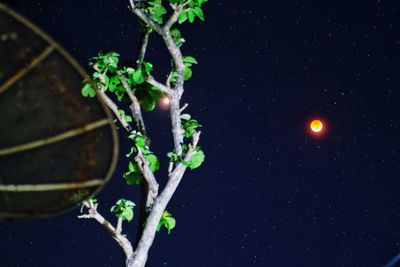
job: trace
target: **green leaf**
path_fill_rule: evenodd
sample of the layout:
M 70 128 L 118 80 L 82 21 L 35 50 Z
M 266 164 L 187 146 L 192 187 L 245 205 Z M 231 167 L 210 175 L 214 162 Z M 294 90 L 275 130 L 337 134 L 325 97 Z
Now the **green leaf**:
M 190 10 L 188 12 L 187 18 L 188 17 L 189 22 L 192 23 L 194 22 L 195 15 L 194 11 Z
M 133 218 L 134 216 L 133 209 L 127 209 L 123 214 L 123 218 L 130 222 Z
M 134 215 L 133 210 L 133 209 L 135 206 L 136 205 L 132 202 L 128 200 L 123 199 L 119 199 L 116 203 L 116 204 L 111 207 L 111 212 L 113 212 L 116 216 L 125 220 L 131 221 L 132 220 Z
M 188 163 L 189 165 L 188 167 L 192 170 L 197 168 L 204 162 L 205 156 L 204 152 L 201 150 L 197 151 L 195 153 L 190 159 Z
M 128 165 L 128 168 L 130 172 L 139 173 L 141 173 L 141 171 L 139 167 L 136 162 L 132 161 L 130 161 Z
M 171 231 L 176 225 L 176 221 L 171 215 L 168 211 L 165 210 L 163 213 L 159 223 L 158 224 L 156 229 L 158 233 L 163 225 L 168 231 L 168 233 L 169 235 Z
M 152 100 L 153 99 L 147 97 L 147 98 L 142 99 L 142 102 L 141 100 L 140 104 L 143 109 L 144 110 L 148 112 L 154 110 L 154 109 L 156 106 L 156 102 Z
M 141 135 L 136 135 L 135 140 L 134 138 L 135 143 L 140 149 L 144 149 L 145 147 L 145 138 Z
M 81 91 L 82 95 L 85 97 L 94 97 L 96 94 L 95 90 L 92 87 L 89 83 L 86 83 L 83 87 Z
M 120 109 L 118 110 L 121 115 L 125 120 L 125 121 L 129 123 L 133 121 L 132 117 L 128 115 L 126 115 L 124 110 Z
M 189 114 L 181 114 L 180 117 L 182 120 L 190 120 L 191 119 L 191 115 Z
M 145 82 L 146 78 L 144 76 L 142 69 L 138 69 L 133 72 L 132 77 L 133 82 L 137 84 L 141 84 Z
M 115 75 L 110 79 L 109 84 L 109 89 L 112 93 L 113 92 L 116 90 L 117 86 L 121 84 L 120 80 L 118 76 L 119 75 Z
M 181 37 L 181 31 L 180 33 L 179 29 L 175 28 L 171 30 L 170 33 L 174 40 L 177 46 L 179 46 L 185 42 L 185 39 Z
M 187 11 L 183 11 L 180 15 L 178 21 L 179 24 L 181 24 L 186 21 L 188 17 L 187 18 L 187 14 L 188 16 Z
M 192 76 L 192 71 L 189 67 L 185 66 L 184 73 L 184 79 L 185 81 L 190 79 Z
M 160 167 L 160 163 L 158 159 L 155 155 L 151 153 L 152 154 L 145 154 L 144 156 L 145 158 L 148 162 L 150 170 L 153 172 L 157 171 Z
M 183 62 L 186 63 L 194 64 L 198 64 L 198 62 L 194 57 L 190 56 L 186 56 L 183 58 Z
M 123 174 L 123 178 L 125 179 L 127 184 L 130 185 L 139 185 L 141 182 L 142 178 L 142 174 L 137 173 L 133 172 L 127 172 Z
M 149 62 L 144 62 L 143 60 L 142 64 L 143 63 L 145 73 L 147 74 L 151 74 L 150 73 L 153 69 L 153 65 Z
M 168 229 L 168 233 L 170 234 L 170 230 L 174 228 L 175 228 L 176 224 L 176 220 L 174 218 L 170 217 L 166 217 L 165 220 L 166 220 L 166 224 Z
M 193 10 L 194 12 L 200 20 L 204 21 L 204 16 L 203 12 L 201 8 L 197 6 L 197 8 L 196 6 Z

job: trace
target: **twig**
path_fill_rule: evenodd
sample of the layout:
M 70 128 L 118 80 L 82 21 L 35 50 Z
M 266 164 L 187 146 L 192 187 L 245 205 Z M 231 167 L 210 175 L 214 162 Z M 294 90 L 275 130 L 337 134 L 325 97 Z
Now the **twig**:
M 147 82 L 152 85 L 156 87 L 160 90 L 164 92 L 164 93 L 168 95 L 172 95 L 173 94 L 173 90 L 167 86 L 157 81 L 150 75 L 147 78 Z
M 88 207 L 88 212 L 89 213 L 78 216 L 78 218 L 87 219 L 94 219 L 102 225 L 118 243 L 122 248 L 125 254 L 126 258 L 127 259 L 131 259 L 133 256 L 133 250 L 132 246 L 130 242 L 125 236 L 121 234 L 121 231 L 118 231 L 118 226 L 117 225 L 117 229 L 108 221 L 97 211 L 97 204 L 93 204 L 92 200 L 88 200 L 90 201 L 84 201 L 83 204 L 87 209 Z M 119 229 L 123 230 L 121 225 Z M 118 223 L 120 223 L 119 220 Z
M 182 5 L 178 5 L 174 8 L 174 13 L 172 15 L 165 24 L 163 28 L 163 29 L 165 32 L 169 32 L 169 31 L 172 26 L 178 19 L 180 15 L 183 10 L 183 6 Z
M 180 109 L 181 114 L 188 106 L 188 103 L 185 103 Z
M 99 96 L 104 103 L 108 106 L 117 118 L 126 131 L 131 132 L 132 129 L 131 129 L 130 125 L 126 122 L 125 118 L 121 115 L 116 104 L 108 97 L 102 88 L 98 87 L 96 87 L 96 91 L 97 91 Z
M 136 62 L 140 62 L 143 61 L 144 58 L 146 53 L 149 37 L 151 33 L 151 30 L 146 27 L 145 31 L 142 33 L 141 44 L 139 47 L 138 52 L 138 54 Z
M 106 94 L 102 85 L 95 85 L 95 87 L 96 91 L 103 102 L 109 107 L 125 129 L 126 131 L 131 132 L 132 130 L 129 124 L 125 119 L 120 113 L 117 106 Z M 100 73 L 100 80 L 103 84 L 105 80 L 104 76 L 107 71 L 107 68 L 103 74 L 101 74 L 96 66 L 92 68 L 99 73 Z
M 141 111 L 139 102 L 138 100 L 129 86 L 127 82 L 120 71 L 118 71 L 118 75 L 121 82 L 131 102 L 130 106 L 131 112 L 139 130 L 142 134 L 146 136 L 147 135 L 146 130 Z
M 116 233 L 120 234 L 122 231 L 122 221 L 123 221 L 122 217 L 119 217 L 117 222 Z

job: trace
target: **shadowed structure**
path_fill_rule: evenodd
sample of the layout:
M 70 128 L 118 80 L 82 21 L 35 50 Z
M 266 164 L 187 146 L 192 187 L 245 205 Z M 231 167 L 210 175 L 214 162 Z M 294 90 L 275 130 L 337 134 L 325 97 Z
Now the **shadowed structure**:
M 85 73 L 75 60 L 50 38 L 27 20 L 0 3 L 0 181 L 0 219 L 38 217 L 58 213 L 72 207 L 82 200 L 97 192 L 109 179 L 115 167 L 118 154 L 118 141 L 111 114 L 98 100 L 82 98 L 80 90 Z

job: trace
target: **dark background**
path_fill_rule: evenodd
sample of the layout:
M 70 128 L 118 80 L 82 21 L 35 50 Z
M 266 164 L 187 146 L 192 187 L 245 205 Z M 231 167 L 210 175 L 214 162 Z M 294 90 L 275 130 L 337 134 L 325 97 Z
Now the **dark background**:
M 195 56 L 201 63 L 194 68 L 194 77 L 186 84 L 185 101 L 190 103 L 188 111 L 204 125 L 201 143 L 207 156 L 204 166 L 186 175 L 168 208 L 177 220 L 177 226 L 169 237 L 165 230 L 158 234 L 149 255 L 148 266 L 256 266 L 291 267 L 382 266 L 400 251 L 400 137 L 399 133 L 400 1 L 268 1 L 210 0 L 205 9 L 206 22 L 181 27 L 187 42 L 182 49 L 185 54 Z M 0 223 L 0 266 L 39 266 L 43 267 L 90 266 L 123 266 L 123 252 L 116 243 L 95 221 L 77 219 L 78 209 L 66 214 L 43 220 Z M 7 1 L 15 9 L 29 18 L 58 41 L 86 67 L 88 59 L 100 50 L 116 50 L 127 61 L 134 57 L 138 40 L 136 19 L 127 9 L 127 1 L 27 1 Z M 108 209 L 120 196 L 138 202 L 139 190 L 125 186 L 120 172 L 126 167 L 126 159 L 121 158 L 115 175 L 99 196 L 100 210 L 112 221 Z M 158 107 L 155 113 L 146 115 L 154 150 L 164 156 L 171 147 L 168 112 Z M 153 61 L 161 77 L 168 71 L 169 57 L 159 38 L 152 36 L 147 60 Z M 325 119 L 329 130 L 321 139 L 310 136 L 306 128 L 308 120 L 316 116 Z M 133 239 L 136 227 L 134 222 L 124 228 Z M 159 179 L 163 185 L 166 179 L 160 171 Z

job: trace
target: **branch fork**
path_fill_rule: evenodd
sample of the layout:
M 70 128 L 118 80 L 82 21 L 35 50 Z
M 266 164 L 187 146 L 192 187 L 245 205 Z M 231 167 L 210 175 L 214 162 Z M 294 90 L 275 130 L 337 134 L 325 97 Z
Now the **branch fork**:
M 144 267 L 147 260 L 149 250 L 152 244 L 156 234 L 156 230 L 162 215 L 176 190 L 187 168 L 185 165 L 180 162 L 175 164 L 171 161 L 168 167 L 168 182 L 159 195 L 159 185 L 148 163 L 141 150 L 136 146 L 136 154 L 133 159 L 139 167 L 148 186 L 147 191 L 146 207 L 149 212 L 143 232 L 135 251 L 133 251 L 132 245 L 129 241 L 122 233 L 122 218 L 118 218 L 116 228 L 97 211 L 97 205 L 91 200 L 84 201 L 82 208 L 87 208 L 88 212 L 77 217 L 79 218 L 86 219 L 95 219 L 105 228 L 124 250 L 126 257 L 126 267 Z M 194 132 L 191 142 L 185 155 L 183 155 L 182 145 L 184 141 L 180 115 L 187 108 L 188 104 L 180 105 L 181 97 L 184 91 L 184 68 L 183 57 L 179 47 L 176 44 L 170 33 L 171 26 L 176 23 L 185 7 L 189 4 L 190 0 L 188 0 L 183 4 L 179 4 L 171 5 L 173 13 L 164 25 L 160 25 L 154 21 L 136 5 L 134 0 L 129 0 L 130 8 L 132 12 L 152 30 L 159 34 L 162 38 L 174 62 L 174 68 L 170 73 L 167 78 L 166 84 L 160 83 L 151 75 L 148 76 L 146 82 L 164 92 L 170 99 L 170 112 L 172 132 L 175 150 L 178 156 L 182 156 L 187 163 L 196 152 L 196 147 L 199 141 L 201 131 Z M 122 74 L 118 72 L 119 77 L 131 102 L 130 107 L 134 118 L 140 131 L 146 136 L 145 128 L 138 100 L 129 86 Z M 105 93 L 104 89 L 100 85 L 96 90 L 101 99 L 110 108 L 126 131 L 130 134 L 132 130 L 130 126 L 119 112 L 117 106 Z M 146 30 L 142 39 L 142 44 L 139 48 L 139 53 L 137 62 L 141 62 L 144 57 L 150 32 L 150 30 Z M 171 83 L 172 75 L 175 70 L 177 74 L 176 81 L 171 89 Z

